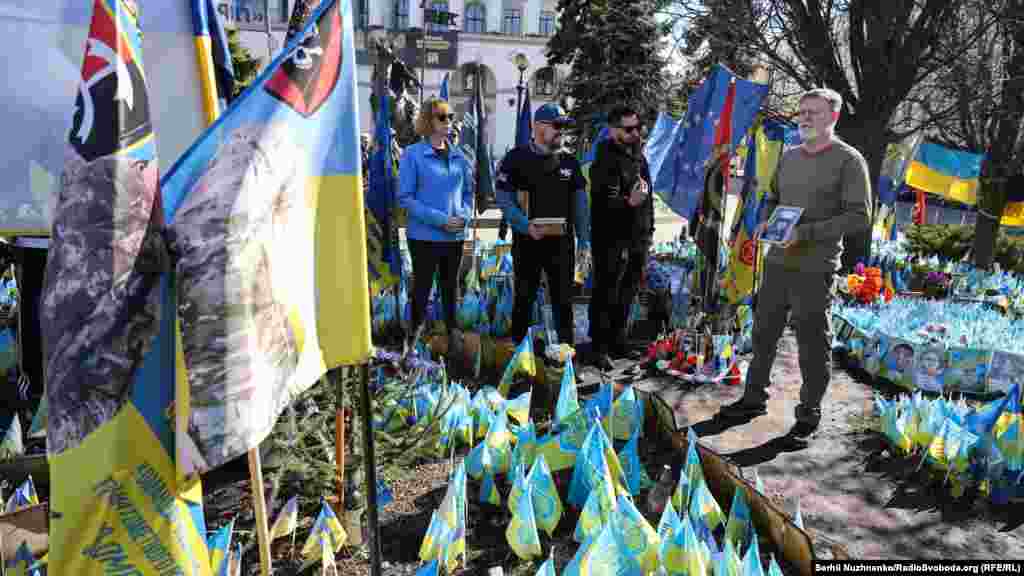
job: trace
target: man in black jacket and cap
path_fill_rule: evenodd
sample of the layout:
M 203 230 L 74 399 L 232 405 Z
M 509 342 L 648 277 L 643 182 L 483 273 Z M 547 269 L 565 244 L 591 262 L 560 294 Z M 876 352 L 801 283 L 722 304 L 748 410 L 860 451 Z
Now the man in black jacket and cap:
M 628 353 L 626 327 L 629 312 L 641 279 L 654 232 L 654 214 L 650 171 L 642 150 L 641 121 L 636 110 L 627 105 L 618 105 L 609 112 L 609 138 L 598 144 L 595 157 L 590 169 L 591 195 L 591 242 L 593 262 L 593 286 L 589 312 L 594 365 L 604 371 L 613 371 L 612 357 L 623 357 Z

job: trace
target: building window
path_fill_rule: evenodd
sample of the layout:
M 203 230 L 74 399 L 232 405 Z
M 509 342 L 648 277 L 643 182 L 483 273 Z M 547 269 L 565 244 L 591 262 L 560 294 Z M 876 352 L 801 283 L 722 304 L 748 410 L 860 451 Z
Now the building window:
M 394 7 L 394 20 L 393 25 L 396 30 L 403 30 L 409 27 L 409 0 L 395 0 Z
M 464 26 L 465 32 L 472 33 L 484 33 L 486 30 L 486 9 L 484 5 L 478 3 L 465 6 Z
M 510 35 L 521 35 L 521 11 L 518 9 L 505 9 L 502 24 L 502 33 Z
M 448 4 L 447 0 L 434 0 L 430 5 L 430 9 L 437 12 L 448 12 Z M 450 30 L 450 26 L 446 24 L 439 24 L 431 22 L 427 26 L 428 31 L 437 33 L 440 32 L 444 32 Z
M 356 25 L 358 29 L 369 29 L 369 11 L 368 0 L 357 0 L 356 6 L 357 16 Z
M 555 32 L 555 25 L 556 21 L 555 17 L 555 13 L 544 11 L 546 12 L 541 12 L 539 26 L 539 33 L 543 36 L 553 36 Z
M 552 97 L 555 92 L 555 76 L 553 68 L 548 67 L 542 69 L 537 72 L 534 79 L 535 85 L 535 94 L 539 96 Z
M 467 94 L 472 94 L 475 89 L 476 74 L 474 70 L 475 66 L 469 66 L 462 72 L 462 91 Z M 487 78 L 486 73 L 481 80 L 481 89 L 485 94 L 487 90 L 486 82 Z

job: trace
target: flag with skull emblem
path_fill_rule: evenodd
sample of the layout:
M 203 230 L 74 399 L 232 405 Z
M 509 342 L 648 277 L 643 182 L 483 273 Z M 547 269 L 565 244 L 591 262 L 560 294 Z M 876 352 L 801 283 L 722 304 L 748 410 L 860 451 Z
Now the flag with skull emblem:
M 191 393 L 187 435 L 196 445 L 194 468 L 201 470 L 216 467 L 258 445 L 269 433 L 283 408 L 331 367 L 363 363 L 370 355 L 370 318 L 365 217 L 362 184 L 351 0 L 326 0 L 312 13 L 282 52 L 171 170 L 163 182 L 172 248 L 177 257 L 178 299 L 185 367 Z

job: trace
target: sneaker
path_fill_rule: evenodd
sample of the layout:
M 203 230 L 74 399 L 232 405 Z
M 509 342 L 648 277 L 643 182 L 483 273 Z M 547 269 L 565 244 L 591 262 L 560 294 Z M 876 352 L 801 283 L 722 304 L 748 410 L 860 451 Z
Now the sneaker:
M 726 405 L 721 408 L 719 413 L 726 417 L 751 419 L 767 414 L 766 397 L 759 402 L 747 400 L 745 397 L 733 403 Z

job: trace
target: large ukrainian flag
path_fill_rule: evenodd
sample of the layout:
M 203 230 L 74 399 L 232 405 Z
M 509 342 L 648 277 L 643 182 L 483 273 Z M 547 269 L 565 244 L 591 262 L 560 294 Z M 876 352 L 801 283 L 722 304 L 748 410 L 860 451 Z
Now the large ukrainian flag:
M 351 0 L 324 0 L 285 49 L 173 167 L 163 183 L 165 215 L 169 223 L 172 248 L 177 257 L 177 291 L 184 365 L 191 394 L 187 437 L 195 445 L 196 469 L 213 468 L 257 446 L 269 433 L 281 411 L 297 395 L 315 383 L 327 368 L 364 363 L 371 353 L 365 216 L 362 190 Z
M 930 142 L 924 142 L 918 148 L 911 163 L 906 169 L 905 182 L 911 187 L 966 204 L 973 205 L 977 203 L 977 193 L 983 155 L 949 149 Z

